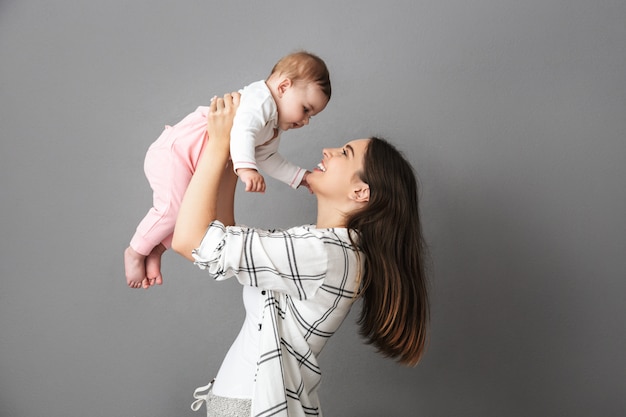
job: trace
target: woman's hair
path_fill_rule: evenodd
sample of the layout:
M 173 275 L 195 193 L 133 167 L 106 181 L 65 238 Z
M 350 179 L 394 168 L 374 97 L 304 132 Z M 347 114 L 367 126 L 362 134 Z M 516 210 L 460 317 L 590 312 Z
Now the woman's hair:
M 300 81 L 311 82 L 317 84 L 326 96 L 329 101 L 331 97 L 331 83 L 328 69 L 324 61 L 314 54 L 304 51 L 298 51 L 281 58 L 274 66 L 268 78 L 275 74 L 281 74 L 290 78 L 293 82 Z
M 412 167 L 397 149 L 385 140 L 375 137 L 370 140 L 364 158 L 364 168 L 360 175 L 362 180 L 369 185 L 370 192 L 369 203 L 365 208 L 348 216 L 348 228 L 357 232 L 358 238 L 357 244 L 364 259 L 361 280 L 360 295 L 362 299 L 362 308 L 359 320 L 361 334 L 385 356 L 395 358 L 401 363 L 413 366 L 419 362 L 425 351 L 428 340 L 429 313 L 428 286 L 424 263 L 425 247 L 420 222 L 418 203 L 418 183 Z

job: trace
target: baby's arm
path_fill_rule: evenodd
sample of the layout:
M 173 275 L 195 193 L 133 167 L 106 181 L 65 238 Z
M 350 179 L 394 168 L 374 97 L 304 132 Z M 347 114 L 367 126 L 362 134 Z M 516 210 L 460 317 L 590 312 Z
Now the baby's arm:
M 256 82 L 245 88 L 235 116 L 231 131 L 230 154 L 235 172 L 246 185 L 245 190 L 249 192 L 264 192 L 266 187 L 263 176 L 259 172 L 258 168 L 257 147 L 268 141 L 268 123 L 275 112 L 275 103 L 270 93 L 260 90 Z
M 308 183 L 303 183 L 303 178 L 309 172 L 304 169 L 286 160 L 279 152 L 275 151 L 268 156 L 270 157 L 261 156 L 257 158 L 258 163 L 262 171 L 266 174 L 286 184 L 295 189 L 302 185 L 307 187 Z
M 245 191 L 250 192 L 258 192 L 265 193 L 266 185 L 263 177 L 257 170 L 249 168 L 241 168 L 236 171 L 242 182 L 246 184 Z
M 310 173 L 310 171 L 306 171 L 303 176 L 301 181 L 299 185 L 307 188 L 312 195 L 313 193 L 308 183 L 307 178 Z

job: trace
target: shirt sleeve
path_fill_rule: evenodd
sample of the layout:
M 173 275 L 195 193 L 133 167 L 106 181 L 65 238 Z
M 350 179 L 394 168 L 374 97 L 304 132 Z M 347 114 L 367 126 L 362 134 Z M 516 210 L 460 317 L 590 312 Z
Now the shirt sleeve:
M 323 238 L 304 227 L 293 228 L 285 231 L 269 231 L 239 226 L 225 227 L 220 221 L 214 221 L 210 226 L 199 247 L 192 252 L 197 266 L 208 271 L 215 279 L 220 280 L 235 277 L 241 284 L 284 293 L 299 299 L 311 299 L 317 290 L 323 283 L 327 269 L 328 257 Z

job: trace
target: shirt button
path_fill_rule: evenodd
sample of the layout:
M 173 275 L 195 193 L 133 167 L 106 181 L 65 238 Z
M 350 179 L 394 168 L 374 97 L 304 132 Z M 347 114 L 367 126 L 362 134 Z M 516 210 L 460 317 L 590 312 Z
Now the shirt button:
M 260 331 L 262 328 L 262 324 L 258 324 L 258 330 Z
M 264 289 L 261 293 L 262 295 L 266 295 L 266 291 Z

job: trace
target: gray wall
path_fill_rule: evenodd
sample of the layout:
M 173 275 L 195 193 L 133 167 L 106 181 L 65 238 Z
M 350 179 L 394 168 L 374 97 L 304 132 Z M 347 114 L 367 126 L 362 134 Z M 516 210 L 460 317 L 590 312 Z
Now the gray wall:
M 619 0 L 475 0 L 266 2 L 3 0 L 0 4 L 0 213 L 0 417 L 147 416 L 190 416 L 191 390 L 213 376 L 243 317 L 239 287 L 233 282 L 218 284 L 171 252 L 164 257 L 165 286 L 149 291 L 129 290 L 123 276 L 122 253 L 137 223 L 150 204 L 150 192 L 142 171 L 143 153 L 166 123 L 173 123 L 213 96 L 265 77 L 278 57 L 302 47 L 325 57 L 332 74 L 334 96 L 326 110 L 308 128 L 285 135 L 282 148 L 287 157 L 309 168 L 319 161 L 321 148 L 372 134 L 385 135 L 405 151 L 421 178 L 423 221 L 433 260 L 433 333 L 429 352 L 418 368 L 404 368 L 378 355 L 356 335 L 356 309 L 323 354 L 323 402 L 327 416 L 614 416 L 626 414 L 626 302 L 626 2 Z M 283 227 L 315 220 L 314 199 L 303 190 L 293 191 L 272 181 L 265 196 L 237 194 L 238 221 L 253 225 Z

